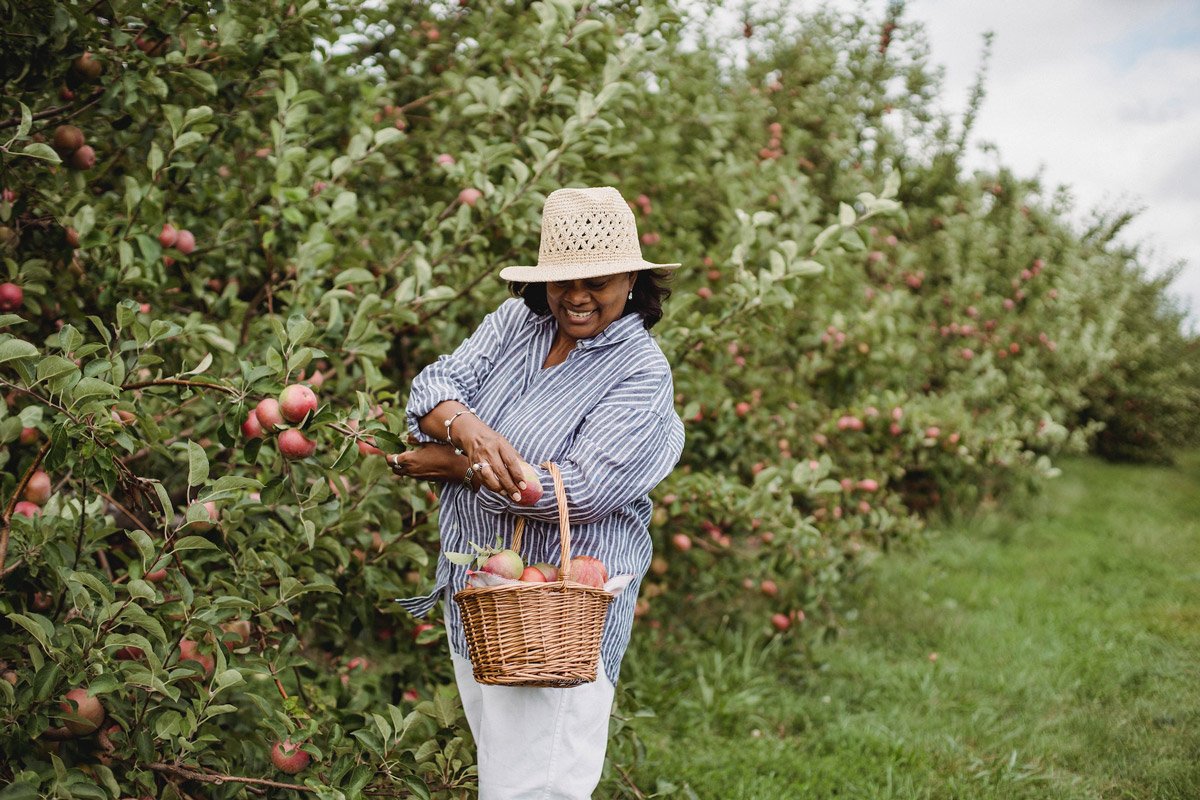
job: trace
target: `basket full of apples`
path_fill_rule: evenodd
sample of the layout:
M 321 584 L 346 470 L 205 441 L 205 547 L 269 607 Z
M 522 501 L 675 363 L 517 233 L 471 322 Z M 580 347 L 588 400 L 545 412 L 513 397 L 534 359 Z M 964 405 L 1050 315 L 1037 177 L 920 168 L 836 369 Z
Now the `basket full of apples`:
M 542 465 L 552 474 L 559 513 L 561 568 L 542 563 L 525 567 L 519 553 L 525 519 L 517 520 L 511 548 L 487 554 L 478 579 L 453 596 L 460 609 L 475 680 L 481 684 L 516 686 L 567 687 L 595 681 L 607 608 L 616 595 L 604 587 L 609 580 L 603 563 L 588 556 L 571 556 L 568 510 L 561 475 L 556 465 L 549 461 Z

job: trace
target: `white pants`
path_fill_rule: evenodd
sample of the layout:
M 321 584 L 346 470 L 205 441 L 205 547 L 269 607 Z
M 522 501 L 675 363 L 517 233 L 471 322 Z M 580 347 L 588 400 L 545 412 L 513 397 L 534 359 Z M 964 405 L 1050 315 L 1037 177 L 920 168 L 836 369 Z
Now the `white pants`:
M 479 800 L 589 800 L 601 776 L 608 739 L 608 727 L 615 691 L 600 664 L 597 669 L 597 681 L 572 688 L 513 687 L 481 685 L 474 680 L 470 661 L 451 652 L 456 678 L 466 716 L 478 749 Z

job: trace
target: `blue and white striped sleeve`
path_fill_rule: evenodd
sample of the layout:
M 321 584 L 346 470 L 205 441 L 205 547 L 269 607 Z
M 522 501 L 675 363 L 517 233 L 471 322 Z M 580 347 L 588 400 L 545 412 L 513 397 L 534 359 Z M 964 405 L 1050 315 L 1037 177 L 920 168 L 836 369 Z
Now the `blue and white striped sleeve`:
M 524 308 L 523 301 L 514 298 L 507 301 L 494 311 L 488 314 L 473 333 L 451 354 L 441 356 L 422 370 L 413 380 L 406 408 L 406 421 L 409 432 L 420 442 L 441 441 L 422 432 L 418 422 L 442 401 L 455 400 L 470 406 L 482 382 L 491 371 L 502 346 L 511 333 L 513 324 L 520 319 Z
M 673 409 L 673 382 L 668 368 L 663 370 L 644 370 L 628 377 L 612 388 L 586 416 L 567 455 L 558 462 L 567 496 L 572 522 L 582 524 L 598 521 L 620 508 L 646 495 L 671 472 L 681 455 L 684 442 L 683 424 Z M 542 478 L 543 495 L 533 506 L 518 506 L 503 496 L 483 487 L 476 496 L 481 508 L 494 514 L 507 512 L 547 522 L 556 522 L 558 512 L 552 479 L 546 470 L 536 467 Z

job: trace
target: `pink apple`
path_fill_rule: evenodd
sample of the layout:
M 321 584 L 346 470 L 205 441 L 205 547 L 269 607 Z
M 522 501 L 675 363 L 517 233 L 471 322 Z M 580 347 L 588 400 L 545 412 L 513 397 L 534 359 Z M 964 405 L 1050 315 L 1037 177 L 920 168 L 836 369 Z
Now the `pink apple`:
M 304 770 L 311 762 L 310 754 L 301 749 L 300 745 L 292 742 L 289 738 L 274 744 L 271 751 L 271 760 L 277 769 L 287 774 L 294 775 Z
M 771 597 L 777 596 L 778 592 L 778 586 L 773 580 L 767 579 L 761 582 L 759 587 L 761 592 L 766 596 Z
M 491 556 L 480 570 L 499 577 L 515 580 L 519 580 L 524 570 L 524 564 L 519 554 L 510 549 L 505 549 Z
M 456 162 L 453 156 L 447 153 L 438 154 L 435 159 L 436 163 L 441 166 L 453 166 Z
M 520 581 L 524 582 L 543 583 L 547 582 L 547 578 L 543 572 L 534 566 L 527 566 L 522 572 L 519 578 Z
M 178 239 L 179 233 L 175 227 L 168 223 L 163 225 L 159 238 L 160 244 L 164 247 L 174 247 Z
M 537 503 L 543 493 L 543 489 L 540 477 L 537 471 L 528 463 L 522 461 L 521 468 L 526 487 L 521 492 L 521 498 L 515 501 L 517 505 L 526 506 L 531 506 Z
M 681 533 L 677 533 L 672 536 L 672 543 L 676 548 L 682 552 L 686 552 L 692 548 L 692 540 L 687 534 Z
M 91 696 L 85 688 L 77 687 L 67 692 L 64 700 L 59 703 L 60 712 L 64 715 L 64 726 L 75 736 L 83 736 L 91 734 L 97 730 L 105 718 L 105 710 L 99 699 Z
M 42 509 L 38 504 L 23 500 L 16 503 L 14 507 L 14 514 L 18 514 L 30 518 L 42 514 Z
M 280 408 L 279 402 L 273 398 L 265 398 L 256 405 L 254 413 L 257 418 L 260 425 L 264 431 L 273 433 L 276 426 L 285 424 Z
M 242 432 L 246 439 L 250 440 L 263 437 L 264 433 L 262 425 L 253 409 L 248 413 L 246 418 L 241 427 Z
M 482 197 L 482 192 L 478 189 L 473 187 L 469 187 L 464 189 L 459 193 L 458 198 L 460 202 L 467 206 L 474 207 Z
M 779 632 L 785 632 L 791 627 L 791 621 L 787 615 L 780 613 L 774 613 L 771 618 L 771 623 Z
M 607 571 L 601 561 L 590 556 L 577 556 L 571 559 L 569 574 L 570 580 L 597 588 L 602 588 L 608 579 Z
M 19 286 L 10 282 L 0 284 L 0 311 L 10 312 L 15 311 L 21 308 L 23 304 L 23 289 Z
M 545 562 L 541 562 L 533 565 L 533 567 L 541 572 L 545 578 L 546 581 L 555 581 L 559 580 L 559 572 L 557 567 L 551 564 Z
M 46 472 L 42 470 L 37 470 L 31 477 L 25 488 L 24 496 L 25 500 L 40 505 L 44 505 L 50 497 L 52 491 L 50 478 Z
M 176 239 L 175 248 L 185 255 L 190 254 L 194 251 L 196 244 L 194 236 L 188 229 L 183 229 L 178 232 L 177 241 Z
M 289 428 L 280 433 L 278 439 L 279 452 L 287 459 L 292 460 L 308 458 L 314 454 L 316 449 L 316 442 L 309 439 L 299 430 L 294 428 Z
M 186 638 L 181 640 L 179 648 L 180 655 L 179 659 L 180 665 L 185 661 L 192 661 L 202 669 L 205 678 L 211 677 L 215 666 L 215 661 L 213 656 L 201 652 L 198 643 L 192 640 Z
M 33 444 L 39 438 L 39 432 L 37 428 L 23 427 L 19 437 L 19 442 L 23 445 Z
M 303 420 L 308 413 L 316 411 L 318 404 L 317 397 L 311 388 L 303 384 L 293 384 L 286 387 L 279 396 L 279 408 L 284 418 L 293 423 L 297 423 Z
M 858 489 L 864 491 L 873 492 L 878 490 L 879 486 L 878 482 L 870 478 L 858 481 L 857 486 Z

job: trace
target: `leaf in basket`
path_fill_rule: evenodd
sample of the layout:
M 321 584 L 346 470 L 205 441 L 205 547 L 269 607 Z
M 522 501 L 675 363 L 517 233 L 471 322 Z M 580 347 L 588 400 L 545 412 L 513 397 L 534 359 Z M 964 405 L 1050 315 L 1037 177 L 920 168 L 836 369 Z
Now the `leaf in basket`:
M 473 554 L 445 552 L 445 556 L 447 560 L 456 565 L 465 566 L 469 565 L 477 559 Z

